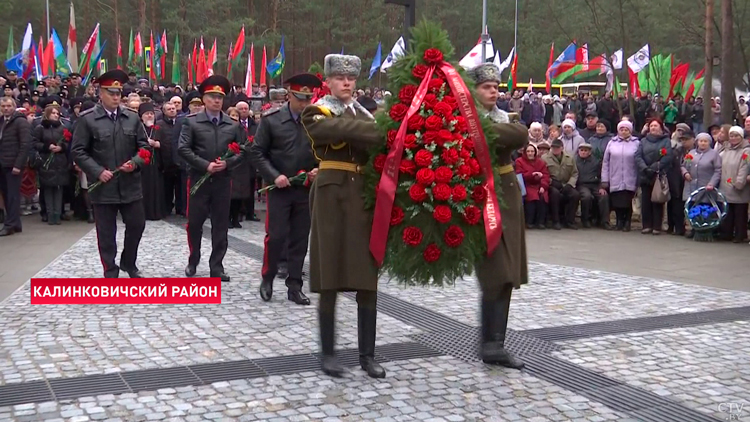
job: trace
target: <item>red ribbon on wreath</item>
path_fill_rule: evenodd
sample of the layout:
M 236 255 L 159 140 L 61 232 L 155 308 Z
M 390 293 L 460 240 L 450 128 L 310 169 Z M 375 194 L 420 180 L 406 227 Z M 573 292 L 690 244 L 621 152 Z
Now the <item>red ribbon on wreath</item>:
M 474 142 L 474 148 L 477 159 L 485 176 L 483 187 L 488 194 L 483 210 L 488 255 L 498 246 L 502 235 L 502 221 L 495 191 L 494 180 L 489 149 L 482 130 L 480 118 L 469 90 L 458 73 L 448 62 L 443 61 L 437 65 L 444 75 L 452 91 L 457 99 L 460 113 L 467 122 L 469 135 Z M 381 266 L 384 261 L 392 211 L 398 182 L 398 177 L 409 118 L 419 111 L 427 91 L 429 83 L 436 69 L 436 65 L 432 64 L 425 75 L 400 126 L 395 140 L 387 156 L 378 188 L 372 229 L 369 248 L 378 265 Z

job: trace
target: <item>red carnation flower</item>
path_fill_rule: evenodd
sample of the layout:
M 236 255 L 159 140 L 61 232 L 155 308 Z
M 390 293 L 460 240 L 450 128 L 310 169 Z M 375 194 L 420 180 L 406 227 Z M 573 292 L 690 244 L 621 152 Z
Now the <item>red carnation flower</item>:
M 422 149 L 416 153 L 414 157 L 414 161 L 418 167 L 430 167 L 432 163 L 433 158 L 433 154 L 429 151 Z
M 445 82 L 441 79 L 437 78 L 438 79 L 433 79 L 429 81 L 428 88 L 428 92 L 432 92 L 437 94 L 443 86 Z
M 660 153 L 661 156 L 666 156 L 667 154 L 667 149 L 665 148 L 661 148 Z
M 477 175 L 481 173 L 481 169 L 479 164 L 477 160 L 473 158 L 468 158 L 467 163 L 470 167 L 472 171 L 471 175 Z
M 469 131 L 468 130 L 468 125 L 466 120 L 462 115 L 461 117 L 460 115 L 455 117 L 456 122 L 455 127 L 458 131 L 463 132 Z
M 393 226 L 400 224 L 403 220 L 405 216 L 404 211 L 399 207 L 398 206 L 394 206 L 392 210 L 391 215 L 390 225 Z
M 463 148 L 462 148 L 459 153 L 460 158 L 466 161 L 467 160 L 471 158 L 471 154 L 467 149 Z
M 418 113 L 413 114 L 408 120 L 407 125 L 407 129 L 411 131 L 418 131 L 422 129 L 425 123 L 425 119 Z
M 422 140 L 425 145 L 433 144 L 437 142 L 438 136 L 438 132 L 433 130 L 429 130 L 422 134 Z
M 417 93 L 418 87 L 414 85 L 404 85 L 398 93 L 398 97 L 401 102 L 406 105 L 411 105 L 414 97 Z
M 472 174 L 472 170 L 470 166 L 466 164 L 463 164 L 458 167 L 457 172 L 459 177 L 463 179 L 468 179 Z
M 435 131 L 439 130 L 443 128 L 443 120 L 440 116 L 434 115 L 432 115 L 427 118 L 425 122 L 425 126 L 427 130 L 435 130 Z
M 64 138 L 66 142 L 70 142 L 72 138 L 72 134 L 68 129 L 64 129 L 63 132 L 63 138 Z
M 455 97 L 451 95 L 445 95 L 442 100 L 444 102 L 450 105 L 453 110 L 457 110 L 458 108 L 458 103 Z
M 228 145 L 228 150 L 232 152 L 231 153 L 235 155 L 239 155 L 241 151 L 240 148 L 239 144 L 235 142 L 233 142 Z
M 409 191 L 409 195 L 411 199 L 415 202 L 422 202 L 427 198 L 427 194 L 423 185 L 416 183 L 410 187 Z
M 384 168 L 387 156 L 384 154 L 378 154 L 380 155 L 376 156 L 373 162 L 373 166 L 376 171 L 380 173 L 382 173 L 382 172 Z
M 416 182 L 424 186 L 430 186 L 434 182 L 435 176 L 433 170 L 427 168 L 423 168 L 418 170 L 416 174 Z
M 427 93 L 424 98 L 423 103 L 425 105 L 425 109 L 429 110 L 433 110 L 433 109 L 436 105 L 438 102 L 437 96 L 435 94 L 431 93 Z
M 400 171 L 401 173 L 413 175 L 416 171 L 416 166 L 413 161 L 409 160 L 402 160 L 400 164 Z
M 160 128 L 160 126 L 156 125 L 153 126 L 153 131 L 158 131 Z
M 470 151 L 474 151 L 474 143 L 472 139 L 470 138 L 465 138 L 462 142 L 462 148 L 467 150 Z
M 733 182 L 732 178 L 731 177 L 727 179 L 726 182 L 731 185 Z
M 450 168 L 445 166 L 440 166 L 435 171 L 435 179 L 437 183 L 449 183 L 453 176 L 453 172 Z
M 439 50 L 435 48 L 430 48 L 425 51 L 423 58 L 429 64 L 438 63 L 443 61 L 443 53 Z
M 459 158 L 458 152 L 454 149 L 446 149 L 441 155 L 441 157 L 444 162 L 449 165 L 453 165 L 457 163 Z
M 423 236 L 422 231 L 418 228 L 413 226 L 409 226 L 404 229 L 403 233 L 402 238 L 405 244 L 412 247 L 417 246 L 422 242 Z
M 430 263 L 438 261 L 441 255 L 441 252 L 438 246 L 433 243 L 427 246 L 427 247 L 423 253 L 423 257 L 426 262 Z
M 440 223 L 446 224 L 451 220 L 452 216 L 452 212 L 450 207 L 446 205 L 436 205 L 433 214 L 433 218 Z
M 142 148 L 137 152 L 137 156 L 144 162 L 144 165 L 149 165 L 151 160 L 151 153 L 148 149 Z
M 405 136 L 404 143 L 404 148 L 408 149 L 412 149 L 416 147 L 417 145 L 417 140 L 416 135 L 412 134 L 408 134 Z
M 473 205 L 469 205 L 464 208 L 464 213 L 463 218 L 466 223 L 470 225 L 475 225 L 479 223 L 482 214 L 481 210 L 477 207 Z
M 438 137 L 437 144 L 441 147 L 447 142 L 449 142 L 453 140 L 453 136 L 451 132 L 447 129 L 443 129 L 438 132 Z
M 432 190 L 433 198 L 438 201 L 446 201 L 450 199 L 452 191 L 449 185 L 445 183 L 437 183 Z
M 389 150 L 393 144 L 394 143 L 398 133 L 396 130 L 389 130 L 387 133 L 387 144 Z
M 444 241 L 446 245 L 452 248 L 456 248 L 461 245 L 464 239 L 464 232 L 458 225 L 453 225 L 448 228 L 444 234 Z
M 404 118 L 408 110 L 408 108 L 406 105 L 399 103 L 392 105 L 389 115 L 393 120 L 397 122 L 401 122 Z
M 417 64 L 412 70 L 412 75 L 416 78 L 420 80 L 422 80 L 426 75 L 429 69 L 426 65 L 421 64 Z
M 460 185 L 455 185 L 452 190 L 452 198 L 454 202 L 458 202 L 463 201 L 467 198 L 467 192 L 465 186 L 458 184 Z
M 472 199 L 475 203 L 481 204 L 486 200 L 487 194 L 485 188 L 481 185 L 477 185 L 473 190 L 471 195 Z
M 449 104 L 442 101 L 436 104 L 433 108 L 434 113 L 441 116 L 446 117 L 452 116 L 453 112 L 453 110 Z

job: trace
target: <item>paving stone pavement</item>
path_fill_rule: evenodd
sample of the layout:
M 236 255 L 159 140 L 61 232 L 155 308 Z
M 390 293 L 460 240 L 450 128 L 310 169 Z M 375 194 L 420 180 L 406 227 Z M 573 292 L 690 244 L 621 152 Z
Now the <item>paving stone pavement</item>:
M 436 421 L 576 421 L 637 420 L 526 372 L 498 369 L 448 356 L 387 362 L 388 378 L 374 381 L 357 369 L 344 380 L 333 380 L 315 371 L 194 386 L 0 407 L 0 421 L 49 421 L 246 420 L 293 421 L 299 420 Z M 0 304 L 0 386 L 37 380 L 278 356 L 317 352 L 317 295 L 311 295 L 312 307 L 298 307 L 287 301 L 282 280 L 271 303 L 261 302 L 257 292 L 261 264 L 255 260 L 229 249 L 224 264 L 233 281 L 222 285 L 222 305 L 31 306 L 29 283 Z M 742 403 L 750 397 L 749 322 L 737 322 L 588 338 L 558 343 L 562 348 L 554 356 L 724 420 L 716 402 Z M 513 294 L 510 329 L 523 330 L 650 316 L 693 312 L 750 305 L 750 293 L 735 292 L 570 267 L 531 263 L 531 282 Z M 399 286 L 382 279 L 381 290 L 400 299 L 477 327 L 478 291 L 475 278 L 468 277 L 452 286 L 428 289 Z M 137 263 L 147 277 L 180 277 L 188 257 L 184 230 L 167 222 L 148 222 Z M 36 277 L 101 277 L 101 270 L 94 232 L 89 233 Z M 378 345 L 411 342 L 424 331 L 381 313 L 378 320 Z M 338 348 L 357 348 L 355 301 L 338 300 Z M 242 229 L 229 230 L 231 235 L 262 248 L 263 223 L 244 223 Z M 204 239 L 198 276 L 206 276 L 211 243 Z

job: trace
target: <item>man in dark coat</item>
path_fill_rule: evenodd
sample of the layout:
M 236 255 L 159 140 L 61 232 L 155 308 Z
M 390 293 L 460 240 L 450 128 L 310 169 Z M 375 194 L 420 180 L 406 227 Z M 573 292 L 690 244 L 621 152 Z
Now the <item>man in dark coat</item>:
M 187 117 L 181 129 L 178 152 L 190 167 L 188 189 L 192 189 L 196 182 L 208 172 L 212 176 L 191 196 L 189 192 L 187 209 L 188 225 L 187 229 L 190 252 L 188 264 L 184 271 L 187 277 L 195 276 L 200 259 L 200 250 L 204 223 L 210 214 L 211 222 L 212 253 L 209 260 L 210 276 L 219 278 L 224 282 L 230 281 L 230 277 L 225 273 L 222 261 L 227 251 L 228 240 L 229 211 L 231 196 L 231 179 L 229 170 L 242 163 L 246 155 L 245 147 L 247 140 L 244 130 L 226 114 L 222 112 L 223 99 L 230 89 L 230 82 L 223 76 L 213 75 L 202 82 L 199 88 L 205 110 Z M 218 158 L 225 155 L 233 142 L 240 145 L 239 155 L 235 155 L 225 160 Z
M 30 125 L 24 114 L 16 111 L 16 101 L 11 97 L 1 97 L 0 102 L 0 112 L 2 116 L 0 120 L 0 188 L 5 204 L 5 214 L 4 226 L 0 232 L 0 236 L 8 236 L 22 231 L 22 225 L 20 217 L 20 189 L 23 170 L 26 166 L 27 156 L 31 141 L 31 130 Z
M 310 74 L 299 74 L 284 82 L 289 85 L 290 100 L 286 105 L 267 114 L 262 120 L 250 149 L 250 157 L 254 165 L 268 184 L 274 184 L 276 188 L 268 192 L 265 248 L 260 295 L 264 301 L 269 301 L 272 295 L 273 281 L 277 274 L 279 261 L 285 244 L 288 239 L 287 254 L 287 266 L 288 276 L 286 283 L 288 290 L 287 296 L 289 300 L 301 305 L 309 305 L 310 301 L 302 291 L 302 269 L 307 251 L 310 226 L 309 187 L 300 183 L 291 183 L 288 179 L 295 176 L 301 171 L 307 172 L 310 182 L 317 173 L 317 163 L 305 132 L 300 122 L 300 114 L 310 104 L 314 89 L 322 85 L 320 79 Z
M 138 247 L 145 225 L 141 177 L 136 160 L 139 150 L 149 148 L 148 138 L 138 115 L 120 105 L 122 88 L 127 79 L 127 74 L 121 70 L 112 70 L 101 75 L 98 80 L 100 87 L 100 103 L 80 115 L 74 131 L 71 149 L 74 161 L 86 174 L 89 181 L 97 181 L 103 184 L 87 191 L 93 206 L 99 251 L 104 270 L 104 278 L 118 278 L 120 269 L 125 270 L 131 278 L 142 278 L 141 273 L 136 265 Z M 115 263 L 117 251 L 116 236 L 118 211 L 121 215 L 126 227 L 119 268 Z
M 181 207 L 181 197 L 185 195 L 185 191 L 181 188 L 180 177 L 180 171 L 177 161 L 177 142 L 179 134 L 175 130 L 177 111 L 175 105 L 170 102 L 166 102 L 162 107 L 162 118 L 155 123 L 159 128 L 156 134 L 156 138 L 161 144 L 161 165 L 164 183 L 164 189 L 167 214 L 171 214 L 173 207 L 176 214 L 185 214 Z
M 609 198 L 606 191 L 600 189 L 601 183 L 601 160 L 592 154 L 592 145 L 588 143 L 579 145 L 578 152 L 575 158 L 578 171 L 578 178 L 576 184 L 576 188 L 580 195 L 581 219 L 584 228 L 591 228 L 591 219 L 596 219 L 601 226 L 607 230 L 611 229 L 609 222 Z M 599 213 L 597 218 L 593 216 L 592 211 L 595 207 Z
M 247 166 L 247 182 L 249 186 L 250 193 L 249 198 L 245 198 L 244 211 L 246 220 L 256 222 L 260 221 L 255 212 L 255 197 L 257 172 L 250 159 Z M 249 105 L 246 101 L 240 101 L 235 105 L 240 116 L 240 124 L 245 130 L 249 139 L 255 136 L 258 126 L 253 117 L 253 113 Z M 240 227 L 239 220 L 234 226 Z

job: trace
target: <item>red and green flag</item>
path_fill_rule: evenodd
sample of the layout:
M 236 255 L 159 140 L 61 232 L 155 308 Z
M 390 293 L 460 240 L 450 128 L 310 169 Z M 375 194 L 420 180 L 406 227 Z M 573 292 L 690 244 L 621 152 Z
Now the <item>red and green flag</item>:
M 228 60 L 228 76 L 231 81 L 232 75 L 232 68 L 239 66 L 239 62 L 241 58 L 244 53 L 245 43 L 245 29 L 243 25 L 236 41 L 230 49 Z
M 119 31 L 117 35 L 118 40 L 117 49 L 117 69 L 122 69 L 123 63 L 123 55 L 121 41 L 121 37 L 119 33 Z
M 181 80 L 181 73 L 180 54 L 179 37 L 176 33 L 173 49 L 172 66 L 172 83 L 179 84 Z
M 517 51 L 514 55 L 513 61 L 511 67 L 509 79 L 508 84 L 508 92 L 511 93 L 516 90 L 517 78 L 517 61 L 518 55 Z

